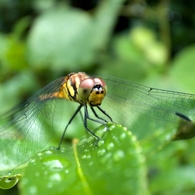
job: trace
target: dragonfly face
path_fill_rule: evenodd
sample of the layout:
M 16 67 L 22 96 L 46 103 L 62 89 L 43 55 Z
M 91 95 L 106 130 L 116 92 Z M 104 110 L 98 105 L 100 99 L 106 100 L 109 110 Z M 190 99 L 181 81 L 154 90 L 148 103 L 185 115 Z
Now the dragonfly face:
M 87 104 L 87 103 L 91 106 L 96 106 L 101 105 L 102 101 L 104 98 L 106 94 L 107 89 L 106 86 L 105 82 L 103 80 L 96 78 L 87 78 L 80 82 L 80 84 L 78 90 L 78 102 L 85 104 Z

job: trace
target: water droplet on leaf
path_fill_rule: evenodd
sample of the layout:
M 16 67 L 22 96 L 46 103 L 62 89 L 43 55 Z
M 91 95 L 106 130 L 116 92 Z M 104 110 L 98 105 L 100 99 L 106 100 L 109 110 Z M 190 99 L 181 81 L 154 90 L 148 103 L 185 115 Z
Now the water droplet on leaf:
M 37 193 L 37 189 L 38 190 L 36 186 L 30 186 L 28 190 L 29 194 L 34 195 L 38 194 Z
M 98 150 L 98 153 L 97 151 L 98 156 L 103 156 L 106 152 L 106 150 L 104 149 L 100 149 L 102 150 Z
M 107 145 L 107 150 L 111 150 L 114 146 L 114 142 L 113 144 L 112 142 Z
M 82 159 L 86 159 L 86 155 L 84 155 L 80 158 Z
M 125 155 L 123 151 L 121 150 L 119 150 L 115 152 L 113 156 L 114 161 L 118 162 L 119 161 L 123 158 L 124 158 Z
M 80 146 L 86 143 L 88 140 L 87 138 L 84 138 L 80 139 L 80 140 L 78 144 L 78 146 Z
M 95 139 L 93 138 L 95 137 L 91 136 L 87 139 L 87 143 L 89 143 Z
M 50 150 L 46 150 L 48 151 L 45 151 L 46 156 L 47 155 L 51 155 L 53 152 Z
M 16 185 L 18 182 L 21 176 L 22 175 L 16 174 L 18 175 L 11 176 L 7 175 L 9 176 L 4 176 L 0 178 L 0 188 L 5 189 L 9 189 Z
M 98 146 L 100 146 L 104 144 L 104 140 L 100 140 L 98 143 Z
M 126 137 L 126 133 L 122 133 L 120 136 L 121 141 L 122 140 Z

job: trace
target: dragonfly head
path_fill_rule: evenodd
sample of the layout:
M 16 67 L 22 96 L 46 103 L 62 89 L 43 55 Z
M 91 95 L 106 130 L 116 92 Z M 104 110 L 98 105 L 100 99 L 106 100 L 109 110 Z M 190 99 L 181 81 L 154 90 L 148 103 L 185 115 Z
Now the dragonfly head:
M 102 101 L 104 98 L 106 94 L 107 89 L 106 85 L 104 81 L 98 78 L 85 78 L 80 84 L 78 90 L 78 97 L 80 101 L 80 102 L 87 103 L 91 106 L 96 106 L 101 105 Z

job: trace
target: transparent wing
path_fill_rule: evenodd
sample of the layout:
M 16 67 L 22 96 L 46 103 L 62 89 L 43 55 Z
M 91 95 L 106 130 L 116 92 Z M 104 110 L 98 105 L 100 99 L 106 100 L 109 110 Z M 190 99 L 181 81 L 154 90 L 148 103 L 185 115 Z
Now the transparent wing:
M 60 89 L 60 87 L 65 80 L 65 77 L 56 80 L 51 83 L 39 91 L 27 101 L 21 105 L 16 107 L 0 117 L 0 155 L 1 157 L 0 162 L 0 166 L 1 170 L 9 171 L 17 166 L 22 164 L 31 158 L 34 154 L 38 152 L 48 143 L 51 138 L 53 134 L 53 125 L 55 115 L 56 103 L 61 100 L 53 99 L 50 95 Z M 48 97 L 47 99 L 39 98 L 41 97 Z
M 179 129 L 185 131 L 193 131 L 193 136 L 195 136 L 195 128 L 194 124 L 195 116 L 195 95 L 191 94 L 177 92 L 152 88 L 127 81 L 117 78 L 105 76 L 101 78 L 106 82 L 108 90 L 107 94 L 103 103 L 101 107 L 112 117 L 114 121 L 121 124 L 125 126 L 135 134 L 139 139 L 148 137 L 157 132 L 161 132 L 167 130 L 174 133 Z M 181 127 L 181 124 L 185 126 L 186 127 Z

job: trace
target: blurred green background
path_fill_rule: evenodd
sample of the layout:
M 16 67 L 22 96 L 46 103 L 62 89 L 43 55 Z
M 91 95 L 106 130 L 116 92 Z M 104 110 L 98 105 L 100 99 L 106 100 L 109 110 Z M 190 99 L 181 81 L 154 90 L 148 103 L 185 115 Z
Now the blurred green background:
M 131 0 L 127 1 L 121 0 L 88 0 L 84 1 L 74 0 L 36 0 L 32 1 L 22 0 L 0 0 L 0 104 L 1 106 L 0 113 L 4 112 L 18 103 L 26 99 L 35 92 L 58 77 L 65 76 L 71 72 L 83 71 L 90 74 L 98 74 L 111 75 L 144 84 L 153 87 L 161 88 L 192 93 L 195 93 L 195 89 L 194 85 L 195 81 L 195 36 L 194 32 L 195 24 L 195 17 L 194 13 L 195 2 L 187 0 L 173 1 L 165 0 L 157 1 Z M 194 145 L 193 140 L 178 143 L 161 155 L 157 156 L 154 160 L 152 167 L 149 173 L 149 179 L 153 172 L 158 172 L 160 176 L 155 181 L 149 180 L 149 186 L 152 194 L 195 194 L 195 179 L 192 175 L 194 169 L 195 157 L 193 149 Z M 165 160 L 169 158 L 168 162 Z

